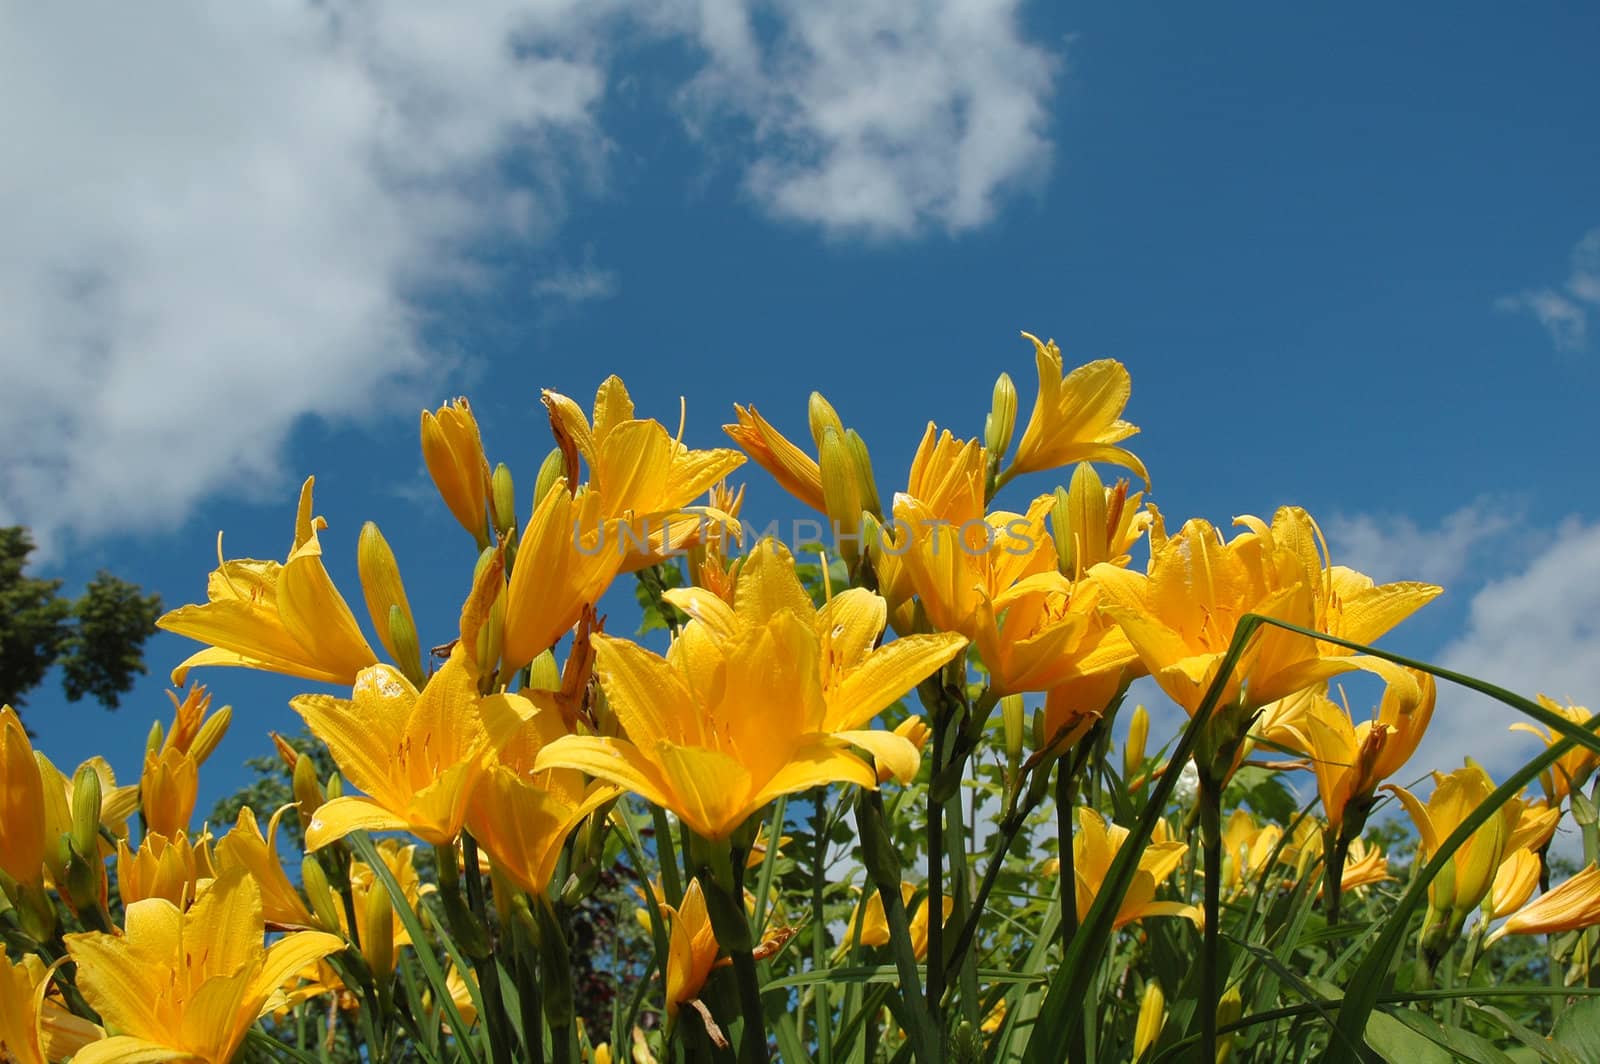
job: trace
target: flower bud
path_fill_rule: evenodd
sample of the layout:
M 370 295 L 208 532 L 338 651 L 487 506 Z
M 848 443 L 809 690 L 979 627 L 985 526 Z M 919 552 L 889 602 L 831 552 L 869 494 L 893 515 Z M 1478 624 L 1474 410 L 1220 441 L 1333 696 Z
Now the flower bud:
M 1217 1028 L 1223 1028 L 1237 1021 L 1242 1013 L 1242 995 L 1237 983 L 1227 989 L 1222 995 L 1217 1006 Z M 1235 1034 L 1231 1032 L 1218 1036 L 1215 1064 L 1224 1064 L 1231 1058 L 1235 1040 Z
M 420 431 L 425 464 L 441 496 L 455 517 L 475 538 L 481 547 L 487 544 L 487 504 L 490 476 L 478 426 L 467 401 L 463 398 L 441 406 L 436 413 L 422 411 Z
M 1142 1058 L 1158 1039 L 1166 1018 L 1166 1011 L 1164 994 L 1158 981 L 1152 979 L 1147 984 L 1142 998 L 1135 1031 L 1133 1053 L 1135 1061 Z
M 546 650 L 533 660 L 530 666 L 530 676 L 528 687 L 537 690 L 554 692 L 562 689 L 562 674 L 552 650 Z
M 297 765 L 300 755 L 299 751 L 282 735 L 275 731 L 269 731 L 276 752 L 287 769 L 292 773 Z
M 819 392 L 813 391 L 810 396 L 808 407 L 809 426 L 813 439 L 820 451 L 825 434 L 830 429 L 842 439 L 845 434 L 845 429 L 840 418 L 833 407 Z
M 985 446 L 993 460 L 999 460 L 1009 447 L 1014 432 L 1018 403 L 1017 390 L 1008 374 L 1001 372 L 994 386 L 991 411 L 986 419 L 985 430 Z
M 319 925 L 323 930 L 335 933 L 340 932 L 339 908 L 324 870 L 316 855 L 307 855 L 302 862 L 302 886 L 309 905 Z
M 381 979 L 393 971 L 395 964 L 394 937 L 394 910 L 387 890 L 375 877 L 368 890 L 361 915 L 362 922 L 360 933 L 361 950 L 374 974 Z
M 343 796 L 342 779 L 339 773 L 336 771 L 330 774 L 324 789 L 327 799 L 331 800 Z
M 854 460 L 857 483 L 861 496 L 861 506 L 863 510 L 876 517 L 882 514 L 881 501 L 876 486 L 869 452 L 863 439 L 855 430 L 851 429 L 845 432 L 845 439 Z
M 162 723 L 158 720 L 153 723 L 147 736 L 146 749 L 146 756 L 158 756 L 164 742 L 164 732 Z
M 535 510 L 559 480 L 566 476 L 566 462 L 562 451 L 559 447 L 551 450 L 543 461 L 537 474 L 533 502 Z M 575 490 L 575 481 L 569 480 L 567 486 L 569 491 Z
M 508 534 L 516 525 L 515 497 L 513 477 L 506 463 L 501 463 L 496 466 L 491 478 L 491 515 L 495 530 L 502 535 Z
M 1025 710 L 1023 697 L 1020 693 L 1005 696 L 1000 701 L 1005 747 L 1008 761 L 1014 765 L 1020 762 L 1023 747 L 1025 726 Z
M 1057 488 L 1051 516 L 1051 532 L 1057 549 L 1059 568 L 1063 575 L 1075 579 L 1092 565 L 1109 559 L 1106 497 L 1103 483 L 1090 463 L 1079 463 L 1067 489 Z
M 1124 751 L 1124 782 L 1130 782 L 1142 768 L 1146 753 L 1149 729 L 1149 716 L 1144 704 L 1138 704 L 1133 712 Z
M 857 479 L 855 461 L 841 434 L 825 425 L 820 440 L 820 469 L 827 514 L 835 529 L 837 550 L 848 566 L 853 568 L 859 558 L 862 499 Z
M 416 642 L 414 621 L 395 555 L 376 524 L 369 521 L 363 525 L 358 542 L 358 572 L 368 613 L 381 640 L 393 659 L 412 682 L 421 686 L 420 653 L 414 649 Z M 393 615 L 397 607 L 405 621 L 398 632 Z M 405 629 L 409 629 L 411 648 L 404 646 Z
M 302 822 L 308 822 L 326 800 L 323 790 L 318 780 L 315 762 L 309 755 L 302 754 L 297 758 L 292 779 L 292 788 Z
M 412 618 L 400 605 L 390 605 L 387 626 L 392 654 L 407 678 L 420 689 L 426 685 L 427 677 L 423 670 L 420 643 Z
M 99 860 L 99 840 L 98 835 L 102 809 L 102 783 L 98 774 L 91 765 L 86 763 L 78 769 L 73 781 L 71 809 L 71 839 L 74 850 L 85 859 Z
M 231 722 L 232 706 L 225 706 L 207 718 L 202 725 L 190 749 L 190 756 L 195 762 L 197 766 L 202 764 L 214 751 L 226 732 Z

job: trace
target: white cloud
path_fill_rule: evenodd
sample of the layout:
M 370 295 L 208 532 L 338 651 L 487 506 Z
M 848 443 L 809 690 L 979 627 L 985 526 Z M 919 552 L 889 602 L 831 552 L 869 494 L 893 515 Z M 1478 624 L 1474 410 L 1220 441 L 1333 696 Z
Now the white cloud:
M 1519 527 L 1522 513 L 1503 499 L 1482 498 L 1442 518 L 1435 526 L 1425 527 L 1405 515 L 1335 515 L 1323 524 L 1335 563 L 1351 567 L 1381 582 L 1416 580 L 1449 586 L 1467 572 L 1470 562 L 1490 546 Z
M 417 373 L 431 357 L 419 337 L 417 293 L 442 280 L 471 280 L 471 241 L 490 232 L 538 236 L 555 224 L 570 180 L 594 181 L 605 147 L 592 116 L 605 85 L 570 6 L 331 5 L 280 3 L 100 9 L 93 24 L 52 5 L 7 7 L 0 19 L 0 66 L 7 70 L 0 120 L 7 132 L 0 188 L 7 252 L 0 265 L 9 312 L 0 320 L 0 372 L 7 381 L 6 430 L 0 438 L 0 521 L 26 521 L 46 536 L 63 527 L 86 533 L 176 520 L 200 494 L 276 473 L 278 449 L 302 416 L 343 417 L 374 409 L 373 394 Z M 537 177 L 516 187 L 496 177 L 496 167 L 511 151 L 524 153 Z
M 1548 288 L 1536 289 L 1501 298 L 1495 302 L 1496 309 L 1531 312 L 1548 333 L 1555 348 L 1562 351 L 1581 351 L 1587 347 L 1589 313 L 1592 308 L 1600 307 L 1600 227 L 1589 231 L 1572 251 L 1569 275 L 1560 289 Z
M 56 5 L 10 5 L 1 10 L 0 221 L 7 238 L 0 274 L 8 311 L 0 320 L 0 378 L 6 381 L 6 426 L 0 437 L 0 522 L 30 523 L 41 541 L 173 524 L 203 495 L 275 484 L 283 444 L 301 418 L 372 417 L 439 398 L 416 389 L 443 359 L 422 340 L 429 293 L 442 284 L 483 285 L 478 242 L 550 239 L 573 197 L 602 190 L 612 145 L 598 123 L 617 49 L 687 34 L 707 57 L 680 100 L 682 113 L 736 135 L 699 140 L 716 159 L 737 159 L 747 191 L 771 214 L 839 233 L 906 236 L 932 229 L 969 230 L 993 218 L 1004 190 L 1045 172 L 1051 155 L 1047 108 L 1055 61 L 1021 36 L 1016 0 L 784 3 L 759 10 L 726 0 L 646 14 L 602 0 L 502 0 L 460 8 L 422 0 L 107 7 L 90 24 Z M 552 307 L 615 294 L 618 277 L 587 261 L 534 284 Z
M 1549 547 L 1531 558 L 1522 570 L 1487 584 L 1472 599 L 1465 631 L 1441 651 L 1436 660 L 1447 667 L 1495 684 L 1527 697 L 1540 693 L 1600 710 L 1600 525 L 1570 521 L 1559 529 Z M 1443 682 L 1434 719 L 1413 766 L 1456 768 L 1468 754 L 1481 761 L 1499 779 L 1541 749 L 1534 737 L 1507 731 L 1507 725 L 1524 718 L 1502 704 Z
M 1052 158 L 1048 108 L 1057 62 L 1047 50 L 1023 38 L 1017 0 L 781 0 L 770 12 L 778 27 L 767 41 L 755 31 L 750 9 L 736 0 L 702 0 L 685 19 L 710 59 L 682 96 L 690 128 L 708 137 L 724 117 L 745 122 L 756 153 L 744 169 L 745 190 L 775 217 L 819 225 L 831 233 L 903 238 L 933 227 L 956 233 L 982 226 L 994 217 L 1002 191 L 1044 176 Z

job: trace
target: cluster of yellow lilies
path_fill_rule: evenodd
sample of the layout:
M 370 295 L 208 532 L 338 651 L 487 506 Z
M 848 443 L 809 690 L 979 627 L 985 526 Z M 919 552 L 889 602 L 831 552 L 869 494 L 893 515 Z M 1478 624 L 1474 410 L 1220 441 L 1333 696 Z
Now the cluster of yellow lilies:
M 327 1017 L 321 1053 L 342 1014 L 373 1061 L 420 1043 L 423 1059 L 644 1060 L 821 1052 L 841 1030 L 878 1031 L 885 992 L 839 993 L 820 978 L 769 993 L 775 971 L 897 964 L 889 1041 L 908 1040 L 916 1059 L 943 1059 L 952 1038 L 1021 1038 L 1012 1022 L 1037 984 L 988 982 L 971 957 L 1000 921 L 960 794 L 989 761 L 1003 764 L 1007 834 L 1044 848 L 1025 857 L 1070 925 L 1087 919 L 1130 835 L 1129 813 L 1097 799 L 1107 779 L 1134 800 L 1185 767 L 1148 754 L 1149 715 L 1132 710 L 1119 765 L 1108 758 L 1111 723 L 1131 682 L 1147 676 L 1201 727 L 1195 766 L 1214 803 L 1244 763 L 1311 775 L 1319 812 L 1279 825 L 1239 807 L 1224 819 L 1175 801 L 1143 842 L 1110 928 L 1176 915 L 1193 943 L 1209 918 L 1264 891 L 1304 891 L 1336 922 L 1342 901 L 1391 880 L 1387 856 L 1362 833 L 1391 794 L 1412 819 L 1427 859 L 1495 787 L 1476 763 L 1435 775 L 1426 800 L 1396 782 L 1435 715 L 1434 677 L 1346 647 L 1375 641 L 1441 592 L 1421 582 L 1381 584 L 1332 561 L 1315 521 L 1298 507 L 1236 520 L 1232 538 L 1199 517 L 1170 532 L 1128 439 L 1129 371 L 1113 359 L 1066 369 L 1058 345 L 1024 334 L 1034 350 L 1039 391 L 1015 446 L 1020 397 L 1002 373 L 981 436 L 966 439 L 929 423 L 900 491 L 881 492 L 866 442 L 820 394 L 809 399 L 810 444 L 792 442 L 750 405 L 724 430 L 738 448 L 693 449 L 660 422 L 640 416 L 619 377 L 601 383 L 590 414 L 565 394 L 543 393 L 554 438 L 524 512 L 508 465 L 491 463 L 466 399 L 421 414 L 422 457 L 445 505 L 470 536 L 455 616 L 418 627 L 394 551 L 372 522 L 355 543 L 363 603 L 378 650 L 326 569 L 311 477 L 304 480 L 286 560 L 218 559 L 201 602 L 168 612 L 159 626 L 204 645 L 174 669 L 173 722 L 153 729 L 137 784 L 121 785 L 99 757 L 66 775 L 34 748 L 16 712 L 0 711 L 0 1062 L 232 1060 L 250 1040 L 279 1040 L 293 1016 Z M 1600 923 L 1600 867 L 1551 885 L 1550 843 L 1564 812 L 1583 798 L 1596 755 L 1579 746 L 1545 770 L 1542 797 L 1509 800 L 1476 830 L 1431 885 L 1417 950 L 1428 973 L 1467 935 L 1474 958 L 1507 935 L 1554 935 Z M 323 686 L 289 703 L 339 767 L 320 780 L 310 754 L 278 740 L 296 803 L 243 813 L 223 834 L 194 824 L 198 774 L 231 720 L 187 673 L 211 665 L 267 670 Z M 574 1019 L 561 913 L 581 901 L 612 838 L 625 841 L 663 977 L 626 1046 L 591 1040 Z M 803 912 L 750 892 L 786 843 L 781 799 L 805 793 L 858 814 L 858 902 Z M 822 582 L 801 580 L 796 545 L 741 535 L 742 491 L 727 480 L 749 458 L 828 523 Z M 1118 985 L 1133 1004 L 1122 1040 L 1136 1058 L 1158 1045 L 1177 988 L 1138 967 L 1136 948 Z M 601 602 L 630 573 L 671 626 L 664 652 L 604 629 Z M 1382 679 L 1381 702 L 1358 720 L 1329 681 L 1358 668 Z M 999 503 L 1020 477 L 1070 468 L 1064 487 Z M 1050 800 L 1054 771 L 1059 839 L 1023 825 Z M 303 828 L 304 854 L 279 852 L 280 826 L 292 814 Z M 1093 463 L 1123 467 L 1142 484 L 1103 481 Z M 1195 827 L 1221 863 L 1196 868 Z M 1238 1019 L 1241 997 L 1233 986 L 1211 1004 Z M 1224 908 L 1199 905 L 1195 885 L 1208 877 Z M 1547 710 L 1583 724 L 1588 710 L 1544 700 Z M 1237 654 L 1241 621 L 1268 618 Z M 793 992 L 803 1020 L 773 1019 Z M 432 856 L 431 881 L 418 873 L 418 843 Z M 807 957 L 788 944 L 803 929 L 814 945 Z M 656 817 L 647 842 L 629 812 Z M 926 845 L 895 844 L 897 821 Z

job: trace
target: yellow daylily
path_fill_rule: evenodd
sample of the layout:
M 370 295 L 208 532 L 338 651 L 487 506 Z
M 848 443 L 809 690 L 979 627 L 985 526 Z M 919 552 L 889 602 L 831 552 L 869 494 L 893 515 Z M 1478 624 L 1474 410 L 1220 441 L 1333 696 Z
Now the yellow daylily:
M 1341 879 L 1341 891 L 1348 891 L 1391 879 L 1386 856 L 1380 847 L 1358 838 L 1351 841 Z
M 125 934 L 82 933 L 66 935 L 67 950 L 77 967 L 76 985 L 116 1035 L 86 1046 L 74 1059 L 77 1064 L 190 1059 L 215 1064 L 230 1062 L 255 1020 L 273 1008 L 280 985 L 294 972 L 345 945 L 336 935 L 310 931 L 291 934 L 263 948 L 265 930 L 258 885 L 239 869 L 218 877 L 187 912 L 161 898 L 145 899 L 127 907 Z
M 1220 668 L 1241 617 L 1253 612 L 1359 642 L 1371 642 L 1441 592 L 1436 586 L 1412 583 L 1375 586 L 1369 578 L 1342 567 L 1325 567 L 1316 547 L 1321 535 L 1303 509 L 1280 508 L 1270 526 L 1253 516 L 1238 519 L 1248 530 L 1225 542 L 1209 522 L 1194 518 L 1172 537 L 1152 533 L 1152 552 L 1146 575 L 1103 563 L 1092 567 L 1090 576 L 1104 591 L 1103 609 L 1117 621 L 1162 689 L 1193 715 Z M 1258 630 L 1223 689 L 1220 705 L 1235 703 L 1248 710 L 1257 709 L 1354 668 L 1367 668 L 1404 687 L 1411 677 L 1396 666 L 1269 625 Z
M 0 706 L 0 870 L 13 880 L 22 884 L 42 885 L 46 845 L 44 790 L 33 749 L 19 717 L 10 705 Z
M 1236 809 L 1224 824 L 1222 834 L 1224 856 L 1222 883 L 1228 897 L 1232 897 L 1244 890 L 1254 888 L 1259 875 L 1269 864 L 1283 834 L 1282 829 L 1274 824 L 1257 825 L 1250 813 L 1243 809 Z
M 1349 711 L 1316 691 L 1299 700 L 1303 709 L 1301 719 L 1279 722 L 1280 732 L 1291 739 L 1290 745 L 1310 756 L 1330 832 L 1336 836 L 1342 828 L 1347 808 L 1356 806 L 1358 822 L 1364 822 L 1380 782 L 1398 773 L 1418 747 L 1434 712 L 1437 685 L 1429 673 L 1408 669 L 1420 698 L 1415 699 L 1395 685 L 1387 686 L 1375 718 L 1352 724 Z
M 240 809 L 234 828 L 215 845 L 215 863 L 219 873 L 241 867 L 253 876 L 261 889 L 264 920 L 276 927 L 312 927 L 316 922 L 300 893 L 289 881 L 277 850 L 278 829 L 282 818 L 294 806 L 285 805 L 272 814 L 264 836 L 253 811 L 247 807 Z
M 208 577 L 208 603 L 185 605 L 162 616 L 157 623 L 159 628 L 209 644 L 173 669 L 172 684 L 181 687 L 190 668 L 205 665 L 240 666 L 344 685 L 377 660 L 348 606 L 324 567 L 318 531 L 327 527 L 324 518 L 312 516 L 313 477 L 308 477 L 301 489 L 293 547 L 285 563 L 247 559 L 228 561 L 222 558 L 220 533 L 218 540 L 219 567 Z
M 974 440 L 960 446 L 946 432 L 934 443 L 931 425 L 913 467 L 912 490 L 897 496 L 894 513 L 898 538 L 886 550 L 901 555 L 898 563 L 935 629 L 963 634 L 976 643 L 996 693 L 1044 691 L 1088 675 L 1110 675 L 1113 692 L 1123 664 L 1135 660 L 1130 647 L 1118 637 L 1123 653 L 1102 638 L 1111 626 L 1098 623 L 1096 588 L 1072 583 L 1057 571 L 1058 557 L 1046 523 L 1056 503 L 1053 496 L 1039 496 L 1024 514 L 1002 511 L 986 513 L 983 506 L 983 450 Z
M 874 887 L 868 890 L 846 930 L 847 939 L 839 947 L 839 957 L 849 950 L 848 936 L 852 935 L 858 919 L 861 926 L 859 942 L 861 946 L 880 947 L 890 943 L 890 931 L 881 893 Z M 902 882 L 901 887 L 902 902 L 908 913 L 908 930 L 914 955 L 919 962 L 925 960 L 927 956 L 931 914 L 931 897 L 925 893 L 917 906 L 911 906 L 917 889 L 913 884 Z M 946 895 L 942 900 L 942 913 L 941 926 L 947 923 L 954 907 L 954 899 Z
M 199 767 L 213 752 L 225 733 L 231 720 L 231 707 L 225 706 L 215 714 L 208 715 L 211 699 L 203 685 L 195 684 L 181 701 L 169 691 L 175 710 L 174 722 L 160 747 L 146 753 L 139 793 L 147 830 L 170 837 L 187 830 L 197 795 Z
M 329 748 L 345 777 L 369 797 L 341 796 L 318 807 L 306 832 L 306 848 L 312 852 L 357 830 L 406 830 L 433 844 L 450 844 L 460 834 L 470 790 L 480 775 L 489 745 L 480 714 L 478 687 L 463 646 L 458 644 L 447 661 L 420 692 L 398 670 L 386 665 L 371 666 L 357 677 L 350 700 L 317 694 L 297 696 L 290 704 Z
M 24 953 L 17 962 L 10 961 L 4 944 L 0 942 L 0 1059 L 9 1064 L 43 1064 L 71 1057 L 85 1046 L 104 1037 L 102 1028 L 69 1012 L 56 1001 L 47 996 L 54 967 L 47 968 L 36 954 Z
M 1503 925 L 1489 934 L 1486 942 L 1491 943 L 1508 934 L 1551 934 L 1591 927 L 1600 922 L 1600 868 L 1591 863 L 1581 871 L 1509 917 Z
M 680 1006 L 696 1000 L 716 963 L 719 950 L 699 879 L 690 880 L 681 905 L 676 908 L 664 907 L 670 919 L 669 952 L 666 971 L 666 1007 L 669 1020 L 676 1015 Z
M 1519 848 L 1508 852 L 1498 868 L 1485 904 L 1485 921 L 1492 921 L 1504 918 L 1520 910 L 1537 889 L 1542 871 L 1542 863 L 1536 853 L 1525 848 Z
M 147 831 L 136 851 L 130 848 L 125 839 L 119 842 L 117 857 L 117 881 L 120 894 L 125 905 L 149 898 L 160 898 L 184 908 L 197 897 L 202 884 L 216 877 L 208 833 L 192 839 L 181 829 L 171 837 Z
M 740 572 L 733 607 L 700 588 L 668 593 L 692 617 L 663 659 L 625 640 L 596 634 L 596 675 L 628 738 L 564 735 L 539 752 L 536 769 L 573 768 L 619 785 L 677 813 L 702 837 L 722 840 L 775 797 L 829 782 L 851 782 L 874 788 L 877 775 L 844 748 L 847 743 L 866 749 L 904 780 L 915 775 L 921 755 L 904 736 L 863 726 L 906 690 L 960 653 L 965 641 L 953 636 L 902 639 L 873 650 L 886 616 L 881 598 L 853 588 L 816 610 L 795 575 L 788 550 L 770 539 L 759 544 Z
M 558 478 L 536 507 L 518 544 L 516 562 L 505 590 L 503 648 L 505 668 L 519 669 L 556 644 L 578 621 L 585 609 L 597 603 L 620 571 L 626 556 L 615 523 L 606 519 L 603 498 L 593 491 L 581 491 L 575 499 L 569 492 L 566 481 Z
M 607 783 L 587 781 L 581 772 L 566 767 L 533 772 L 539 751 L 568 733 L 553 692 L 529 690 L 483 701 L 483 714 L 496 762 L 474 789 L 467 812 L 467 825 L 496 871 L 533 895 L 542 895 L 548 887 L 566 838 L 591 812 L 618 794 L 620 789 Z
M 1174 841 L 1160 842 L 1152 840 L 1140 855 L 1138 868 L 1114 919 L 1114 929 L 1148 916 L 1182 916 L 1199 924 L 1202 918 L 1199 907 L 1179 902 L 1154 900 L 1156 891 L 1177 869 L 1188 849 L 1186 844 Z M 1075 902 L 1079 920 L 1085 918 L 1117 854 L 1129 834 L 1127 829 L 1115 824 L 1108 824 L 1099 812 L 1081 805 L 1075 812 L 1077 828 L 1072 840 Z
M 420 434 L 425 464 L 441 496 L 459 523 L 477 539 L 480 548 L 488 543 L 488 525 L 487 510 L 490 493 L 490 468 L 485 455 L 478 424 L 466 398 L 458 398 L 441 406 L 436 412 L 421 411 Z
M 1541 783 L 1550 805 L 1557 806 L 1563 803 L 1572 790 L 1582 787 L 1600 764 L 1600 755 L 1584 746 L 1575 746 L 1540 773 Z M 1587 708 L 1570 703 L 1563 705 L 1540 693 L 1537 698 L 1542 707 L 1581 727 L 1593 716 Z M 1560 735 L 1539 725 L 1526 722 L 1518 722 L 1509 726 L 1511 730 L 1527 732 L 1536 736 L 1548 747 L 1559 741 Z
M 1138 432 L 1138 427 L 1120 419 L 1131 394 L 1131 381 L 1126 367 L 1112 359 L 1094 361 L 1065 374 L 1062 354 L 1053 339 L 1045 343 L 1028 333 L 1021 334 L 1034 344 L 1039 382 L 1038 396 L 1006 477 L 1086 461 L 1110 462 L 1131 469 L 1148 483 L 1148 474 L 1142 462 L 1126 449 L 1114 445 Z
M 793 444 L 760 415 L 754 406 L 743 407 L 735 404 L 736 423 L 723 426 L 725 432 L 759 465 L 770 473 L 781 487 L 805 504 L 822 513 L 826 512 L 820 467 L 817 461 Z
M 707 524 L 702 518 L 726 518 L 693 506 L 694 500 L 746 460 L 743 454 L 733 449 L 692 450 L 681 443 L 682 426 L 675 440 L 658 421 L 635 418 L 634 405 L 621 379 L 614 375 L 606 379 L 596 392 L 592 423 L 572 399 L 548 389 L 542 394 L 557 438 L 568 458 L 568 476 L 576 482 L 575 456 L 581 456 L 589 471 L 588 489 L 601 497 L 603 519 L 623 522 L 647 542 L 623 541 L 606 549 L 624 554 L 623 572 L 653 564 L 673 552 L 697 543 Z
M 1429 886 L 1430 910 L 1428 924 L 1441 926 L 1446 940 L 1453 939 L 1467 915 L 1477 907 L 1488 893 L 1520 819 L 1521 803 L 1513 799 L 1495 811 L 1454 853 L 1444 869 Z M 1434 772 L 1435 787 L 1426 807 L 1404 787 L 1385 785 L 1400 799 L 1419 831 L 1419 859 L 1429 860 L 1443 841 L 1494 791 L 1494 784 L 1483 768 L 1469 759 L 1465 767 L 1446 775 Z

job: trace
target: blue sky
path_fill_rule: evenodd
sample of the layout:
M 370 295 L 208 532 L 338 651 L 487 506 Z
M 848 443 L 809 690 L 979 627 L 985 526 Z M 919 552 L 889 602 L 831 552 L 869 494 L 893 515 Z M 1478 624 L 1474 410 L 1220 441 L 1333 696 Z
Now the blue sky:
M 1029 402 L 1034 376 L 1023 329 L 1059 339 L 1071 363 L 1112 355 L 1132 370 L 1135 441 L 1168 519 L 1229 517 L 1298 502 L 1323 520 L 1339 559 L 1386 579 L 1433 578 L 1449 591 L 1391 642 L 1510 685 L 1600 705 L 1600 507 L 1593 470 L 1600 333 L 1600 12 L 1580 5 L 1360 5 L 1332 10 L 971 2 L 754 4 L 663 4 L 647 17 L 619 4 L 494 4 L 463 14 L 429 5 L 278 5 L 104 13 L 93 29 L 49 7 L 0 14 L 8 140 L 0 363 L 9 395 L 0 447 L 0 521 L 30 523 L 45 545 L 40 571 L 77 587 L 102 566 L 159 591 L 171 607 L 201 598 L 220 528 L 230 556 L 283 557 L 300 479 L 315 473 L 331 571 L 355 604 L 354 543 L 363 520 L 377 520 L 395 546 L 429 639 L 445 640 L 472 550 L 425 480 L 415 431 L 418 410 L 465 393 L 479 410 L 492 460 L 510 463 L 526 496 L 548 441 L 539 388 L 587 399 L 606 373 L 621 373 L 644 411 L 673 426 L 684 395 L 691 444 L 718 445 L 733 402 L 748 402 L 803 437 L 805 394 L 817 387 L 867 436 L 884 490 L 899 485 L 925 421 L 978 434 L 995 373 L 1010 370 Z M 193 647 L 164 634 L 150 644 L 151 675 L 115 714 L 63 701 L 54 683 L 33 696 L 26 715 L 58 763 L 104 752 L 131 779 L 151 718 L 168 716 L 164 674 Z M 218 669 L 203 677 L 237 717 L 204 780 L 200 811 L 239 783 L 239 759 L 269 750 L 264 731 L 298 726 L 285 701 L 306 684 Z M 1464 696 L 1445 695 L 1421 764 L 1454 763 L 1509 719 Z M 760 523 L 799 512 L 754 468 L 747 513 Z M 1009 490 L 1016 505 L 1055 482 L 1038 476 Z M 1491 760 L 1504 768 L 1524 746 L 1496 740 Z

